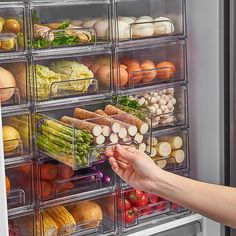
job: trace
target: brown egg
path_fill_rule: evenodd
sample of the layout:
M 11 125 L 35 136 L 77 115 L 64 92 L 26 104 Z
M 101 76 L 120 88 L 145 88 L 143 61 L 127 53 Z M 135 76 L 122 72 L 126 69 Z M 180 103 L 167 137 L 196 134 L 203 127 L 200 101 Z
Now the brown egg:
M 164 61 L 156 65 L 157 71 L 157 77 L 158 79 L 162 79 L 167 80 L 173 78 L 173 77 L 176 72 L 176 68 L 174 64 L 168 61 Z
M 123 87 L 127 84 L 129 79 L 128 76 L 128 72 L 126 70 L 127 67 L 124 65 L 120 64 L 119 69 L 119 81 L 117 78 L 117 68 L 114 69 L 114 84 L 117 88 L 117 86 Z
M 133 64 L 129 64 L 129 65 L 126 70 L 127 70 L 127 71 L 129 75 L 129 82 L 131 85 L 136 84 L 140 82 L 141 82 L 142 78 L 143 78 L 143 74 L 142 69 L 139 65 L 138 63 L 138 65 L 134 63 Z
M 5 21 L 4 30 L 6 32 L 14 33 L 15 34 L 19 33 L 21 29 L 20 28 L 20 24 L 17 20 L 13 19 L 9 19 Z
M 91 65 L 89 69 L 93 72 L 94 76 L 95 75 L 100 67 L 102 66 L 98 64 L 93 64 L 92 67 Z
M 150 60 L 146 60 L 142 62 L 140 66 L 144 71 L 143 72 L 143 81 L 148 82 L 149 82 L 155 79 L 157 74 L 157 71 L 154 63 Z

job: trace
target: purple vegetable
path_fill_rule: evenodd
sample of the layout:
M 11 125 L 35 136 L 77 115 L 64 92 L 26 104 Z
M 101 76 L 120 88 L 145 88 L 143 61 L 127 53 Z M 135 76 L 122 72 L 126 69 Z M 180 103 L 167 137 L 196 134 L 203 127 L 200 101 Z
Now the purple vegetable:
M 102 178 L 103 182 L 104 182 L 108 184 L 111 182 L 111 178 L 108 176 L 103 176 L 103 180 Z
M 101 179 L 103 179 L 104 175 L 102 174 L 104 173 L 99 170 L 96 170 L 96 172 Z

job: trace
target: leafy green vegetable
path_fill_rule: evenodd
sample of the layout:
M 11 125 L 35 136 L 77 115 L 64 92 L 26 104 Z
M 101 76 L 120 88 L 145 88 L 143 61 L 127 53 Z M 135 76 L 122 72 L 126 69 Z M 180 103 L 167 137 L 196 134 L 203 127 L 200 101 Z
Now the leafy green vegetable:
M 59 29 L 67 29 L 69 26 L 70 25 L 69 22 L 66 21 L 62 23 L 58 28 Z
M 38 39 L 32 43 L 33 48 L 36 49 L 46 48 L 50 45 L 50 41 L 47 39 Z

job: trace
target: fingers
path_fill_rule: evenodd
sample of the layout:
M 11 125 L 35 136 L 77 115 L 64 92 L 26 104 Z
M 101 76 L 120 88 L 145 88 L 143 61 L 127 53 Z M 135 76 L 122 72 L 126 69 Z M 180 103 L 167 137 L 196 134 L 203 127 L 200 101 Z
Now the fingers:
M 117 162 L 114 158 L 110 158 L 109 161 L 112 167 L 112 169 L 119 177 L 124 178 L 124 174 L 125 170 L 121 168 Z
M 127 147 L 127 146 L 125 147 L 118 144 L 117 146 L 116 144 L 116 150 L 118 154 L 119 154 L 121 158 L 127 161 L 132 162 L 133 162 L 136 157 L 137 157 L 136 154 L 136 149 L 133 147 Z

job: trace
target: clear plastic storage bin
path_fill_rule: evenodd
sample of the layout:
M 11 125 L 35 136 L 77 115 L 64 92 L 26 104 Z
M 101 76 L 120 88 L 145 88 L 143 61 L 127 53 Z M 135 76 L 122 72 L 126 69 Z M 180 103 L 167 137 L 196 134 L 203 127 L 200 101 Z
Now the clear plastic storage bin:
M 25 208 L 30 207 L 33 201 L 32 180 L 32 163 L 30 162 L 26 162 L 24 163 L 18 164 L 14 164 L 6 166 L 6 177 L 7 199 L 8 209 Z
M 44 236 L 48 236 L 49 230 L 55 234 L 53 235 L 94 235 L 110 233 L 115 233 L 116 216 L 115 209 L 115 197 L 112 193 L 111 195 L 99 196 L 92 199 L 78 201 L 73 203 L 57 205 L 50 207 L 45 208 L 40 210 L 40 235 Z M 49 228 L 47 223 L 50 218 L 51 223 Z
M 188 169 L 190 166 L 189 159 L 190 161 L 189 152 L 189 137 L 188 130 L 184 129 L 178 129 L 165 131 L 155 132 L 152 134 L 152 138 L 148 138 L 145 142 L 147 146 L 146 151 L 149 155 L 155 162 L 160 168 L 170 171 L 174 171 L 184 169 Z
M 185 0 L 178 0 L 173 2 L 172 0 L 148 0 L 144 1 L 140 0 L 115 0 L 115 11 L 116 17 L 115 26 L 115 41 L 131 41 L 136 39 L 140 39 L 162 37 L 173 37 L 175 36 L 182 37 L 186 35 L 185 28 Z
M 113 187 L 115 183 L 115 178 L 114 173 L 111 169 L 109 164 L 107 161 L 103 161 L 89 168 L 81 170 L 75 171 L 69 166 L 56 161 L 52 161 L 48 159 L 43 158 L 38 160 L 38 164 L 37 162 L 34 163 L 35 167 L 35 174 L 34 185 L 37 190 L 35 191 L 39 193 L 38 198 L 41 202 L 51 200 L 68 197 L 73 195 L 84 195 L 93 194 L 109 187 Z
M 16 115 L 11 114 L 5 115 L 4 113 L 3 118 L 3 128 L 2 126 L 3 134 L 3 138 L 4 156 L 5 160 L 10 160 L 13 158 L 28 158 L 28 156 L 31 152 L 31 121 L 29 112 L 25 111 L 27 112 L 22 114 Z
M 124 112 L 124 107 L 117 106 L 109 99 L 105 100 L 97 100 L 92 103 L 74 104 L 66 108 L 60 107 L 53 111 L 45 109 L 46 110 L 39 113 L 36 113 L 35 118 L 36 123 L 35 128 L 35 140 L 38 151 L 70 166 L 74 169 L 78 169 L 88 167 L 97 162 L 105 159 L 105 151 L 111 148 L 117 143 L 124 144 L 142 144 L 145 135 L 149 135 L 150 127 L 147 123 L 147 115 L 139 111 L 127 108 Z
M 146 222 L 146 224 L 151 221 L 155 219 L 156 220 L 166 217 L 171 214 L 172 211 L 171 206 L 171 202 L 160 197 L 156 195 L 137 190 L 129 187 L 123 188 L 125 189 L 118 190 L 117 197 L 118 222 L 118 224 L 122 231 L 127 231 L 137 227 Z
M 4 77 L 5 81 L 2 82 L 2 87 L 1 85 L 0 92 L 1 106 L 7 106 L 25 104 L 28 100 L 29 96 L 28 71 L 28 62 L 26 57 L 19 57 L 17 58 L 5 58 L 0 59 L 0 70 L 2 74 Z
M 86 46 L 104 43 L 106 44 L 110 42 L 111 28 L 111 18 L 110 20 L 111 8 L 110 1 L 104 1 L 100 0 L 96 1 L 91 0 L 87 1 L 69 1 L 65 2 L 59 1 L 33 1 L 31 4 L 31 23 L 32 21 L 31 45 L 32 49 L 46 49 L 77 46 Z
M 105 94 L 110 95 L 112 87 L 111 70 L 112 63 L 111 62 L 111 50 L 109 49 L 98 48 L 96 51 L 78 54 L 71 52 L 65 55 L 61 55 L 33 56 L 33 82 L 32 86 L 34 89 L 34 99 L 37 101 L 45 101 L 65 98 L 78 97 L 104 96 Z
M 9 215 L 8 226 L 9 224 L 9 236 L 22 236 L 20 235 L 28 236 L 32 236 L 36 235 L 35 233 L 35 229 L 36 227 L 34 219 L 35 219 L 34 212 L 30 211 L 31 212 L 17 214 L 11 215 Z
M 120 89 L 120 90 L 124 90 L 142 87 L 153 86 L 153 85 L 169 83 L 182 82 L 186 82 L 187 78 L 186 55 L 186 44 L 185 40 L 179 40 L 181 41 L 168 42 L 156 44 L 156 42 L 148 45 L 143 43 L 138 46 L 132 47 L 125 46 L 117 48 L 117 59 L 119 67 L 115 72 L 117 73 L 114 78 L 118 78 L 117 83 Z
M 27 39 L 26 34 L 26 27 L 25 18 L 26 10 L 25 3 L 22 2 L 24 1 L 14 1 L 10 2 L 4 1 L 0 3 L 0 53 L 11 53 L 24 51 L 26 48 L 26 43 Z

